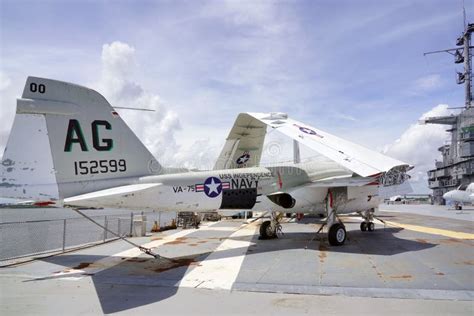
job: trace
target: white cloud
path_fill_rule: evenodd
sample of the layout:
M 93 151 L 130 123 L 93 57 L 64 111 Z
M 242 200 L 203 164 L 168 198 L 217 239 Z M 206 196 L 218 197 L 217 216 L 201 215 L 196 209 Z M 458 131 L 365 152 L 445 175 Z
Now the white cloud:
M 441 85 L 441 77 L 438 73 L 433 75 L 429 75 L 418 79 L 414 82 L 415 89 L 418 91 L 422 91 L 424 92 L 433 90 L 440 87 Z
M 131 79 L 134 70 L 136 69 L 137 65 L 135 57 L 135 49 L 127 44 L 117 41 L 110 44 L 103 44 L 101 60 L 102 62 L 102 70 L 101 79 L 99 83 L 100 88 L 107 96 L 115 101 L 120 101 L 125 98 L 129 101 L 134 98 L 137 99 L 143 96 L 143 91 L 141 87 Z
M 420 19 L 408 21 L 401 21 L 392 27 L 391 29 L 384 32 L 379 32 L 379 35 L 373 38 L 370 43 L 365 42 L 364 44 L 367 45 L 387 44 L 397 40 L 402 39 L 412 34 L 415 34 L 424 30 L 428 30 L 437 26 L 445 24 L 450 21 L 452 21 L 455 19 L 459 19 L 459 12 L 455 11 L 448 11 L 441 14 L 433 16 L 428 16 L 423 19 Z
M 207 170 L 212 169 L 223 145 L 224 138 L 222 141 L 222 146 L 214 146 L 210 144 L 210 139 L 199 139 L 189 146 L 181 149 L 174 157 L 181 167 L 192 169 L 200 169 Z
M 225 0 L 214 2 L 208 6 L 204 6 L 203 15 L 208 17 L 217 16 L 221 17 L 237 26 L 249 26 L 255 28 L 268 34 L 281 32 L 285 28 L 285 24 L 280 20 L 275 18 L 277 13 L 277 8 L 278 2 L 274 1 L 247 1 Z
M 343 120 L 350 121 L 354 122 L 359 121 L 359 120 L 352 116 L 347 114 L 345 114 L 341 112 L 334 112 L 333 117 L 338 120 Z
M 148 112 L 128 110 L 120 110 L 121 116 L 147 147 L 163 165 L 182 166 L 194 168 L 207 167 L 210 163 L 207 155 L 203 160 L 204 152 L 214 152 L 209 147 L 208 142 L 198 140 L 195 144 L 191 144 L 189 148 L 184 148 L 177 143 L 175 135 L 182 127 L 177 113 L 172 110 L 158 94 L 145 90 L 141 85 L 133 80 L 133 74 L 138 65 L 135 58 L 135 48 L 125 43 L 116 41 L 110 44 L 103 45 L 102 54 L 102 73 L 98 86 L 105 96 L 113 106 L 151 109 L 155 112 Z
M 7 74 L 2 71 L 0 71 L 0 91 L 2 91 L 6 89 L 10 86 L 11 82 L 11 80 L 7 75 Z
M 0 122 L 3 122 L 0 126 L 0 158 L 2 157 L 5 149 L 15 113 L 16 109 L 16 99 L 21 93 L 24 83 L 20 81 L 16 80 L 11 76 L 6 74 L 4 71 L 0 70 Z
M 136 65 L 135 52 L 135 48 L 128 45 L 128 44 L 116 41 L 111 44 L 104 44 L 103 46 L 101 58 L 104 69 L 109 72 L 115 73 L 119 75 L 129 75 Z
M 427 177 L 426 172 L 430 169 L 434 169 L 434 163 L 436 159 L 440 160 L 441 158 L 438 148 L 442 146 L 449 137 L 449 135 L 446 131 L 446 125 L 426 124 L 428 125 L 413 124 L 393 143 L 385 147 L 384 153 L 390 156 L 414 165 L 415 167 L 411 173 L 412 178 L 411 180 L 416 192 L 423 189 L 427 192 Z M 440 104 L 421 116 L 420 119 L 437 116 L 450 115 L 453 113 L 446 104 Z

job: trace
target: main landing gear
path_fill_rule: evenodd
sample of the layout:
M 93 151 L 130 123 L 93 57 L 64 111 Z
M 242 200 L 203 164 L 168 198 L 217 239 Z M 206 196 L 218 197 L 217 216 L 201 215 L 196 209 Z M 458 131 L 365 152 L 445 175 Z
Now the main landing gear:
M 375 230 L 375 226 L 373 222 L 374 216 L 373 217 L 374 211 L 374 209 L 370 209 L 360 213 L 360 214 L 364 220 L 360 225 L 360 230 L 364 232 L 367 231 L 373 231 Z
M 336 215 L 336 211 L 332 209 L 328 216 L 327 222 L 328 228 L 329 226 L 328 235 L 328 241 L 331 246 L 340 246 L 344 244 L 346 240 L 347 234 L 344 224 L 340 222 Z
M 328 228 L 328 241 L 331 246 L 340 246 L 344 244 L 347 238 L 347 232 L 345 226 L 338 218 L 336 214 L 336 210 L 332 207 L 331 196 L 327 205 L 328 215 L 326 224 Z M 278 233 L 282 233 L 282 228 L 280 222 L 283 217 L 283 213 L 272 212 L 270 221 L 264 221 L 260 227 L 260 239 L 272 239 L 278 237 Z M 359 228 L 363 231 L 375 231 L 374 218 L 374 208 L 360 213 L 360 214 L 364 219 Z M 322 230 L 322 226 L 319 232 Z
M 269 239 L 278 238 L 277 234 L 282 232 L 282 228 L 280 222 L 283 216 L 283 214 L 282 213 L 272 212 L 271 215 L 271 220 L 269 221 L 264 221 L 260 227 L 260 238 L 258 239 Z
M 344 244 L 347 237 L 347 233 L 344 225 L 338 218 L 336 214 L 336 209 L 335 205 L 332 191 L 328 189 L 328 193 L 326 199 L 326 210 L 328 215 L 327 220 L 327 227 L 329 227 L 328 234 L 328 241 L 331 246 L 340 246 Z

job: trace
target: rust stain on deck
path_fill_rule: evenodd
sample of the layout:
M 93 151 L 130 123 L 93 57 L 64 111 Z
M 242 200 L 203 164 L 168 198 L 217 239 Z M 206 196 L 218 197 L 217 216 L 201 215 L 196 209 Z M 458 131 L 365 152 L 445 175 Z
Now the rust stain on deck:
M 456 262 L 456 264 L 472 265 L 474 265 L 474 260 L 468 260 L 466 261 L 460 262 Z
M 415 240 L 420 243 L 426 244 L 429 242 L 427 240 L 419 238 L 415 239 Z
M 179 237 L 175 239 L 175 240 L 164 243 L 164 245 L 170 245 L 181 244 L 185 243 L 186 239 L 189 239 L 186 237 Z
M 91 265 L 93 264 L 89 262 L 83 262 L 78 265 L 72 268 L 73 269 L 78 270 L 86 268 L 90 266 Z
M 180 267 L 189 266 L 194 265 L 199 266 L 198 262 L 197 264 L 194 258 L 180 258 L 182 259 L 177 259 L 169 260 L 171 261 L 163 266 L 156 268 L 152 268 L 153 271 L 159 273 L 163 272 Z
M 453 238 L 450 238 L 446 239 L 440 239 L 439 242 L 442 243 L 446 244 L 457 243 L 462 243 L 462 241 L 458 239 Z
M 324 263 L 326 256 L 327 258 L 327 253 L 326 251 L 328 250 L 327 246 L 321 243 L 319 245 L 319 255 L 320 263 Z

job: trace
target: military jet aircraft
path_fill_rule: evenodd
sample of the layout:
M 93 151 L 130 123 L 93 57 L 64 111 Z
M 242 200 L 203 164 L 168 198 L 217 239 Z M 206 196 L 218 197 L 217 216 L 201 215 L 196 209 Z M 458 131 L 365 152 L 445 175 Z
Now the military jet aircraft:
M 241 113 L 237 118 L 214 169 L 207 171 L 193 171 L 162 167 L 102 95 L 93 90 L 69 83 L 37 77 L 28 77 L 21 98 L 17 100 L 16 114 L 2 162 L 0 197 L 34 200 L 40 205 L 61 205 L 75 207 L 118 207 L 130 209 L 155 209 L 175 211 L 213 211 L 219 209 L 265 210 L 272 212 L 271 220 L 263 222 L 259 232 L 262 238 L 275 238 L 280 218 L 278 212 L 320 213 L 327 216 L 328 238 L 330 245 L 342 245 L 346 239 L 345 226 L 337 219 L 337 214 L 359 212 L 365 220 L 361 223 L 361 230 L 374 231 L 372 219 L 374 209 L 379 204 L 383 190 L 396 188 L 405 183 L 410 165 L 345 140 L 290 118 L 285 113 Z M 293 139 L 296 145 L 302 144 L 328 158 L 326 162 L 317 161 L 301 162 L 270 167 L 258 166 L 267 129 L 274 129 Z
M 473 203 L 474 201 L 474 183 L 469 183 L 471 184 L 464 184 L 460 185 L 457 189 L 449 191 L 443 195 L 444 200 L 455 202 L 455 209 L 460 210 L 462 210 L 462 204 L 465 203 Z

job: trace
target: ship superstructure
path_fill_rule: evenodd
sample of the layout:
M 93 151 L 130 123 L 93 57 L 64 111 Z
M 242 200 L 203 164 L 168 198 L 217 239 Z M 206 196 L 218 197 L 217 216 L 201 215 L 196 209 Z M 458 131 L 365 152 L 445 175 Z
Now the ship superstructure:
M 451 139 L 450 143 L 442 145 L 438 150 L 442 153 L 442 161 L 436 161 L 434 169 L 428 171 L 428 182 L 429 186 L 433 191 L 433 202 L 436 204 L 445 204 L 443 194 L 453 189 L 462 184 L 468 184 L 474 181 L 474 111 L 472 99 L 472 79 L 471 62 L 472 56 L 471 35 L 474 31 L 474 24 L 471 23 L 466 26 L 464 31 L 460 37 L 456 41 L 457 48 L 449 49 L 426 53 L 427 54 L 445 52 L 454 56 L 454 60 L 456 64 L 463 64 L 465 71 L 457 73 L 457 83 L 465 86 L 465 104 L 460 113 L 455 115 L 426 118 L 423 123 L 432 124 L 442 124 L 448 126 L 447 132 L 451 132 Z

